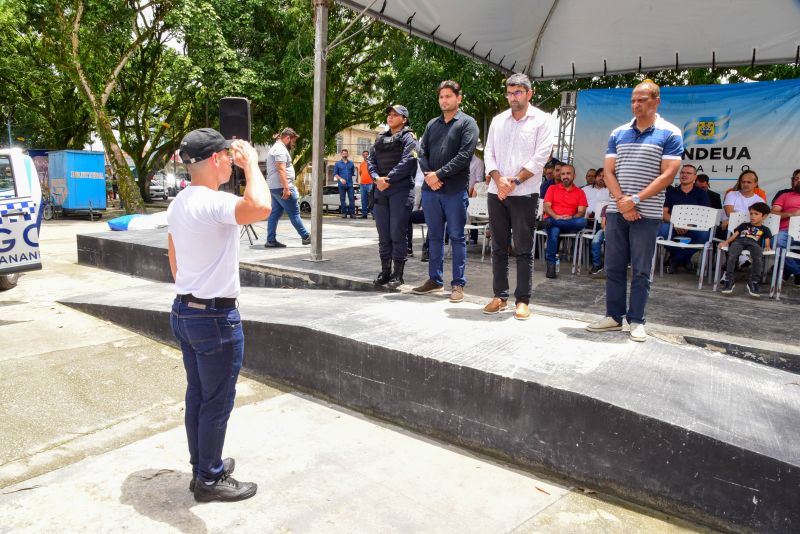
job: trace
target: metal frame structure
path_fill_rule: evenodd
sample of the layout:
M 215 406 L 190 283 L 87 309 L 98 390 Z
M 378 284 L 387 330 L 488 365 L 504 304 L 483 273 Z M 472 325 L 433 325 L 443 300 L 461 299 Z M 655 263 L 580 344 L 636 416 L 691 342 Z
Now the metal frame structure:
M 563 162 L 573 164 L 576 109 L 577 91 L 565 91 L 561 93 L 561 104 L 558 109 L 559 121 L 558 137 L 556 151 L 556 157 Z

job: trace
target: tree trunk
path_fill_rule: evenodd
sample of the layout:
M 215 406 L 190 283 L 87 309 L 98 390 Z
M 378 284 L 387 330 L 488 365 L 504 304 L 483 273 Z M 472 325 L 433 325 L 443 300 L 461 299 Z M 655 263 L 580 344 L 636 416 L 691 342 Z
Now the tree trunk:
M 102 141 L 118 183 L 119 193 L 124 205 L 126 213 L 145 213 L 144 203 L 138 187 L 128 166 L 123 151 L 114 136 L 110 121 L 104 109 L 94 109 L 95 116 L 97 131 Z

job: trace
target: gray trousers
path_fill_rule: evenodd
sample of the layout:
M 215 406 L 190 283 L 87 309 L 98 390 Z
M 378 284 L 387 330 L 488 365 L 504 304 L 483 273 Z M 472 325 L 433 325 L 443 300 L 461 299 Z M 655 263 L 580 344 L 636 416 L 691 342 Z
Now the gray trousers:
M 729 247 L 726 266 L 726 277 L 733 278 L 737 260 L 743 251 L 749 251 L 751 260 L 751 265 L 749 282 L 759 282 L 762 274 L 763 264 L 763 252 L 759 243 L 752 239 L 746 237 L 744 238 L 737 238 Z

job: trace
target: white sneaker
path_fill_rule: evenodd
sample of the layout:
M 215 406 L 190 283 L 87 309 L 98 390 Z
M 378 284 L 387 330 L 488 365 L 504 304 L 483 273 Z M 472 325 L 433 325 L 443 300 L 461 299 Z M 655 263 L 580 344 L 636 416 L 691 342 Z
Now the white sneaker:
M 645 325 L 640 323 L 632 323 L 630 326 L 630 339 L 634 341 L 640 342 L 644 342 L 647 338 L 647 334 L 645 329 Z
M 586 326 L 586 330 L 593 332 L 618 331 L 622 329 L 622 324 L 618 322 L 611 317 L 607 316 Z

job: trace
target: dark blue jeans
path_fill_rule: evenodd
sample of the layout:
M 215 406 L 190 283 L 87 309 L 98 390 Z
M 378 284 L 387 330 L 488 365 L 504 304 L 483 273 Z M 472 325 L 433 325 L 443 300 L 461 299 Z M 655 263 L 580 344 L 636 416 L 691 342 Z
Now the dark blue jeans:
M 170 324 L 174 335 L 180 343 L 187 379 L 185 422 L 193 476 L 204 482 L 210 482 L 219 478 L 223 472 L 222 451 L 229 417 L 234 405 L 236 391 L 235 386 L 243 360 L 244 339 L 239 311 L 235 308 L 221 308 L 195 309 L 175 298 L 170 317 Z
M 624 316 L 630 323 L 645 323 L 645 310 L 650 288 L 650 275 L 660 219 L 643 218 L 629 223 L 620 213 L 609 213 L 607 219 L 605 232 L 606 244 L 605 260 L 606 282 L 606 299 L 607 315 L 621 323 Z M 629 305 L 627 295 L 627 267 L 630 262 L 632 273 Z
M 585 228 L 586 224 L 586 219 L 582 216 L 581 218 L 565 219 L 556 219 L 548 218 L 545 222 L 545 229 L 547 233 L 546 248 L 545 258 L 548 263 L 555 263 L 558 259 L 558 255 L 559 237 L 561 233 L 575 233 Z
M 438 284 L 443 285 L 444 238 L 445 222 L 452 249 L 452 278 L 451 285 L 465 286 L 466 250 L 466 242 L 464 230 L 467 218 L 468 194 L 466 190 L 456 193 L 447 194 L 435 191 L 423 190 L 422 195 L 422 206 L 428 228 L 429 250 L 429 278 Z
M 355 215 L 354 194 L 354 188 L 353 184 L 343 185 L 339 183 L 338 187 L 340 199 L 340 213 L 343 215 L 348 214 Z M 349 201 L 349 204 L 346 202 Z
M 361 206 L 361 210 L 362 216 L 366 217 L 370 213 L 369 204 L 369 199 L 370 193 L 374 185 L 373 183 L 365 184 L 362 183 L 360 186 Z
M 267 221 L 267 242 L 276 241 L 276 231 L 278 222 L 285 211 L 291 223 L 302 239 L 310 234 L 303 224 L 300 214 L 298 203 L 298 194 L 296 189 L 291 188 L 291 196 L 287 199 L 282 199 L 283 188 L 278 188 L 274 189 L 270 189 L 272 209 L 271 213 Z

